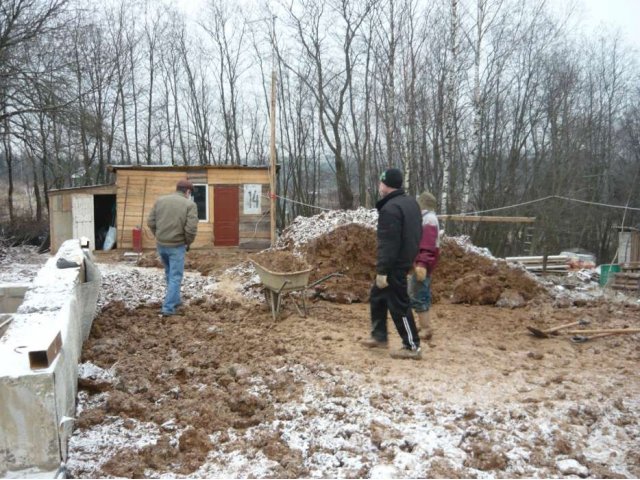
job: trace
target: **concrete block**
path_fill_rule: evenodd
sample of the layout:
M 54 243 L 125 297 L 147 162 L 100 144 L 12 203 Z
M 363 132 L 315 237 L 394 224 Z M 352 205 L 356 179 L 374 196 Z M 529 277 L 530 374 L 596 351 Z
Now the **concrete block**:
M 66 458 L 67 442 L 72 430 L 77 390 L 77 368 L 80 358 L 83 340 L 87 337 L 94 317 L 100 284 L 100 273 L 89 257 L 83 253 L 77 240 L 68 240 L 60 248 L 56 256 L 48 261 L 38 274 L 27 291 L 0 343 L 0 433 L 0 477 L 11 477 L 47 475 L 51 479 L 51 472 L 58 472 L 61 464 Z M 48 367 L 38 370 L 31 370 L 27 353 L 45 340 L 51 340 L 59 331 L 62 347 Z M 59 257 L 82 263 L 81 267 L 60 269 L 55 266 Z
M 4 377 L 0 383 L 0 397 L 2 404 L 0 411 L 0 424 L 2 432 L 0 436 L 0 476 L 5 476 L 8 469 L 29 467 L 45 470 L 55 470 L 59 467 L 60 449 L 57 432 L 58 428 L 56 417 L 50 413 L 55 412 L 55 398 L 54 377 L 52 371 L 40 374 L 24 375 L 13 378 Z

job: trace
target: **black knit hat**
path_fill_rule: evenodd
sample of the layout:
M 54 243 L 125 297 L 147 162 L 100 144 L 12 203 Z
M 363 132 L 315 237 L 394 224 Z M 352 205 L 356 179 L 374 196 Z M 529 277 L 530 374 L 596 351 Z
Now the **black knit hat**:
M 395 168 L 391 168 L 386 170 L 382 173 L 380 177 L 380 181 L 389 187 L 397 189 L 402 188 L 403 180 L 403 174 L 399 169 Z

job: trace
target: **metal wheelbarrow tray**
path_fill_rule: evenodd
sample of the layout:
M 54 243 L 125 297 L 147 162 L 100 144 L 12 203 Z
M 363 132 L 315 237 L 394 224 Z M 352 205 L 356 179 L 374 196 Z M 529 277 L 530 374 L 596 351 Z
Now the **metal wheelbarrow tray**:
M 254 260 L 251 260 L 266 290 L 265 293 L 267 300 L 271 307 L 272 315 L 275 321 L 280 313 L 282 294 L 289 293 L 295 291 L 304 290 L 307 288 L 309 278 L 312 268 L 310 267 L 304 270 L 293 272 L 274 272 L 261 265 Z M 306 309 L 305 294 L 302 295 L 303 313 L 294 300 L 294 304 L 302 316 L 306 316 Z

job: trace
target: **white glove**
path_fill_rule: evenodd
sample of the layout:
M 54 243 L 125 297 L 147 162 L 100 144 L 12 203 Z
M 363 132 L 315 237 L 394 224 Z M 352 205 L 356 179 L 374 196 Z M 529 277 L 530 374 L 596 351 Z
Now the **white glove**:
M 376 284 L 377 288 L 382 289 L 388 287 L 387 275 L 383 275 L 379 274 L 376 277 Z

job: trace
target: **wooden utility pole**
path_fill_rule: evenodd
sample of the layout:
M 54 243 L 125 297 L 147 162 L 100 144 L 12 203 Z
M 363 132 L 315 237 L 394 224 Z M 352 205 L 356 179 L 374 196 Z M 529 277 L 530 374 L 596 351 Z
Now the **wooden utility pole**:
M 276 179 L 276 128 L 275 124 L 276 118 L 276 60 L 275 37 L 275 16 L 272 17 L 272 64 L 271 87 L 270 118 L 270 239 L 272 248 L 275 244 L 276 238 L 276 208 L 277 204 L 276 191 L 277 184 Z

